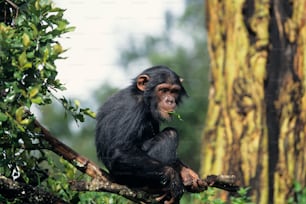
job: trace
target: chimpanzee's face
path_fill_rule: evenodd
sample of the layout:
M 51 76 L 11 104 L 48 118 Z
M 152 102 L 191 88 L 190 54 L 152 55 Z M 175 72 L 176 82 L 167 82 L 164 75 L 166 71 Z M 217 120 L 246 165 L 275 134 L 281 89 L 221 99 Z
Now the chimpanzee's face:
M 153 117 L 157 120 L 169 120 L 172 114 L 180 103 L 183 96 L 187 96 L 186 92 L 182 84 L 182 79 L 172 71 L 166 68 L 161 68 L 157 69 L 149 69 L 145 71 L 136 78 L 135 83 L 137 90 L 136 94 L 141 98 L 142 98 L 149 109 L 146 110 L 150 111 Z
M 158 85 L 155 88 L 155 92 L 157 99 L 157 106 L 159 114 L 162 119 L 169 120 L 171 117 L 171 113 L 173 113 L 174 112 L 176 107 L 177 107 L 177 101 L 180 95 L 181 90 L 181 86 L 180 86 L 176 84 L 163 83 Z

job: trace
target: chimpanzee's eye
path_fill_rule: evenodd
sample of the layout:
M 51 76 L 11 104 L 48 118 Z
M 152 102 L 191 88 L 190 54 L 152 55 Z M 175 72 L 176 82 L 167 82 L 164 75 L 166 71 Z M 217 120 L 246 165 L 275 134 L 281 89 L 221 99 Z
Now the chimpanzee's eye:
M 173 89 L 172 88 L 171 93 L 175 94 L 179 94 L 180 90 L 178 89 Z
M 160 91 L 164 93 L 169 92 L 169 88 L 161 88 Z

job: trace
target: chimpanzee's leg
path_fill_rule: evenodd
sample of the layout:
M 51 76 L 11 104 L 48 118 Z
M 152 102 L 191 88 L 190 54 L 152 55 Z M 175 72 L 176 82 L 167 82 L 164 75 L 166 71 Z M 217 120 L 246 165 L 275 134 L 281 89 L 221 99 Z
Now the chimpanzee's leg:
M 142 150 L 143 150 L 151 157 L 157 160 L 166 165 L 171 165 L 177 162 L 177 157 L 176 152 L 178 144 L 178 135 L 177 131 L 173 128 L 166 128 L 161 132 L 159 134 L 148 140 L 143 144 Z
M 178 160 L 176 156 L 176 149 L 178 145 L 178 136 L 176 130 L 172 128 L 167 128 L 152 138 L 144 143 L 141 149 L 135 147 L 125 152 L 121 150 L 114 154 L 112 160 L 112 164 L 110 167 L 111 176 L 119 183 L 126 184 L 131 187 L 138 188 L 145 187 L 146 191 L 159 194 L 164 193 L 168 194 L 163 199 L 176 199 L 178 202 L 183 193 L 184 188 L 180 174 L 176 167 L 175 167 Z
M 176 155 L 176 151 L 178 144 L 178 135 L 176 130 L 172 128 L 166 128 L 160 133 L 154 137 L 144 143 L 142 149 L 152 158 L 157 160 L 166 165 L 168 165 L 175 169 L 175 171 L 180 173 L 181 178 L 186 190 L 190 192 L 200 192 L 207 188 L 207 184 L 201 180 L 197 174 L 191 169 L 185 165 L 178 159 Z

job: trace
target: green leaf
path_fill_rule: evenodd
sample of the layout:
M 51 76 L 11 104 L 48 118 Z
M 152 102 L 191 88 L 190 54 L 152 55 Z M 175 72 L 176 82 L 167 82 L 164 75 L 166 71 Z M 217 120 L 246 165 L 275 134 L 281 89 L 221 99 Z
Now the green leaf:
M 81 112 L 88 116 L 92 118 L 96 118 L 96 113 L 92 111 L 88 108 L 84 109 L 81 109 Z
M 73 115 L 74 118 L 77 122 L 77 120 L 81 122 L 84 122 L 85 120 L 84 115 L 82 114 L 77 114 Z
M 74 103 L 76 107 L 75 106 L 76 111 L 80 106 L 80 101 L 78 100 L 74 100 Z
M 53 1 L 49 0 L 42 0 L 38 1 L 40 6 L 43 7 L 43 8 L 48 6 L 52 4 L 50 3 Z
M 22 41 L 23 45 L 25 48 L 29 47 L 30 43 L 30 38 L 28 34 L 24 33 L 22 37 Z
M 9 118 L 6 116 L 7 115 L 1 112 L 0 113 L 0 121 L 3 122 L 7 120 Z
M 30 124 L 32 120 L 30 119 L 22 119 L 24 120 L 20 121 L 20 124 L 25 125 L 26 125 Z
M 53 50 L 56 55 L 57 53 L 57 55 L 62 53 L 63 51 L 63 50 L 62 46 L 58 43 L 57 43 L 53 46 Z
M 171 114 L 177 117 L 178 120 L 183 121 L 182 117 L 181 116 L 181 115 L 174 111 L 168 113 Z
M 22 106 L 18 108 L 15 112 L 16 121 L 20 123 L 22 121 L 23 115 L 25 112 L 25 108 Z
M 56 70 L 56 67 L 53 65 L 49 63 L 46 63 L 45 65 L 47 69 L 52 70 Z
M 32 23 L 29 24 L 29 25 L 32 29 L 33 32 L 32 33 L 34 38 L 36 38 L 38 34 L 38 31 L 36 26 Z
M 37 96 L 39 97 L 31 98 L 31 102 L 39 105 L 44 103 L 44 101 L 42 97 L 41 96 Z
M 29 97 L 32 98 L 38 94 L 40 89 L 40 87 L 38 86 L 31 88 L 29 92 Z
M 71 32 L 75 30 L 77 28 L 75 27 L 69 27 L 65 29 L 65 32 Z
M 21 70 L 25 70 L 32 67 L 32 63 L 30 62 L 28 62 L 27 57 L 27 55 L 25 51 L 23 52 L 21 52 L 23 53 L 19 55 L 18 59 L 19 67 Z
M 294 190 L 295 192 L 299 192 L 302 191 L 302 187 L 300 183 L 295 181 L 294 184 Z
M 49 49 L 46 47 L 43 52 L 43 62 L 46 63 L 49 57 Z
M 39 10 L 40 9 L 39 0 L 38 0 L 35 2 L 35 6 L 36 10 Z
M 24 53 L 23 51 L 21 55 L 19 55 L 18 60 L 20 67 L 23 67 L 27 62 L 27 58 L 25 50 Z
M 23 65 L 22 69 L 25 70 L 32 67 L 32 63 L 31 62 L 27 62 L 27 63 Z
M 68 23 L 67 21 L 60 21 L 56 22 L 58 23 L 58 30 L 60 30 L 61 31 L 65 29 Z

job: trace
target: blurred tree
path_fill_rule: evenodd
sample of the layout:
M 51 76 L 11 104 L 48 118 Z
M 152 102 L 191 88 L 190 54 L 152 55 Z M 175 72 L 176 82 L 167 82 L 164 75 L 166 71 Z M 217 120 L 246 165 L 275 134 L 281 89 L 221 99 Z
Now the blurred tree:
M 209 51 L 211 62 L 211 83 L 208 112 L 202 147 L 202 174 L 219 173 L 234 174 L 238 176 L 243 186 L 252 186 L 253 200 L 257 203 L 287 203 L 287 198 L 293 194 L 294 181 L 298 181 L 305 188 L 306 176 L 305 172 L 306 160 L 306 123 L 306 62 L 306 40 L 306 0 L 292 1 L 264 1 L 260 0 L 248 1 L 222 1 L 206 0 L 206 8 Z
M 199 169 L 199 164 L 200 140 L 203 128 L 203 123 L 205 116 L 207 104 L 208 86 L 208 54 L 206 48 L 206 39 L 204 36 L 204 23 L 203 0 L 194 0 L 190 1 L 186 1 L 186 7 L 182 17 L 176 17 L 170 12 L 166 12 L 165 17 L 165 28 L 161 36 L 145 36 L 143 39 L 131 37 L 129 41 L 131 42 L 122 52 L 120 58 L 120 64 L 128 70 L 133 70 L 138 73 L 143 69 L 151 65 L 164 64 L 170 67 L 178 73 L 184 80 L 183 84 L 187 90 L 189 97 L 184 100 L 183 104 L 179 107 L 178 111 L 184 121 L 175 119 L 167 124 L 178 128 L 180 135 L 179 153 L 182 160 L 195 169 Z

